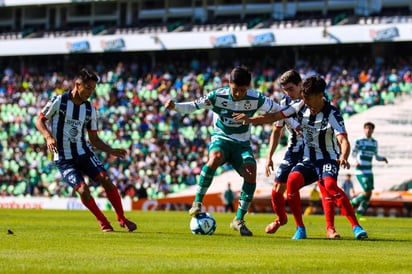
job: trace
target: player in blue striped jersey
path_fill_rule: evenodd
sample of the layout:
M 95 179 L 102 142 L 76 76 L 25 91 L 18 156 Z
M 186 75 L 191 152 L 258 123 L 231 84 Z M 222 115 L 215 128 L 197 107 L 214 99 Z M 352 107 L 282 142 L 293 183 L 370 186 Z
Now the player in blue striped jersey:
M 250 144 L 251 132 L 250 125 L 244 125 L 241 121 L 237 121 L 232 118 L 233 113 L 239 112 L 249 117 L 253 116 L 258 111 L 271 112 L 280 111 L 280 106 L 271 99 L 259 92 L 250 88 L 251 78 L 251 74 L 246 67 L 236 67 L 230 72 L 229 86 L 223 87 L 210 92 L 205 96 L 195 101 L 191 102 L 176 103 L 171 100 L 166 103 L 166 108 L 170 110 L 174 109 L 182 113 L 190 113 L 199 109 L 207 109 L 213 111 L 214 117 L 214 131 L 211 138 L 211 143 L 209 147 L 209 159 L 202 169 L 195 198 L 192 207 L 189 211 L 190 215 L 195 216 L 201 212 L 203 198 L 212 182 L 216 169 L 225 163 L 229 163 L 244 179 L 240 196 L 238 209 L 235 217 L 231 224 L 232 228 L 240 232 L 241 236 L 251 236 L 254 234 L 245 226 L 244 217 L 248 210 L 252 200 L 256 187 L 256 161 Z
M 374 187 L 374 178 L 372 170 L 372 161 L 374 156 L 377 161 L 383 161 L 388 164 L 388 161 L 386 157 L 378 155 L 378 144 L 377 140 L 372 137 L 373 131 L 374 133 L 375 125 L 371 122 L 366 122 L 363 127 L 364 129 L 365 137 L 359 138 L 355 140 L 355 144 L 352 152 L 352 156 L 356 158 L 355 170 L 355 174 L 364 192 L 351 199 L 351 204 L 355 207 L 357 207 L 356 212 L 358 216 L 364 215 L 369 205 L 369 203 Z
M 323 198 L 322 203 L 337 204 L 345 214 L 351 224 L 356 239 L 363 239 L 368 237 L 366 232 L 359 224 L 348 198 L 343 191 L 338 187 L 337 178 L 340 166 L 344 168 L 350 168 L 348 157 L 350 153 L 350 145 L 344 123 L 344 121 L 336 107 L 332 106 L 324 97 L 324 91 L 326 87 L 326 83 L 323 78 L 317 76 L 313 76 L 306 79 L 303 83 L 301 92 L 303 100 L 300 106 L 289 106 L 281 111 L 276 113 L 271 113 L 250 118 L 238 113 L 235 118 L 237 120 L 243 120 L 246 124 L 250 123 L 255 124 L 270 123 L 297 114 L 299 117 L 305 144 L 304 149 L 303 160 L 295 167 L 294 167 L 287 180 L 287 200 L 295 221 L 297 227 L 296 232 L 292 239 L 306 239 L 306 230 L 302 218 L 302 214 L 299 191 L 301 187 L 317 180 L 323 197 L 325 195 L 329 200 Z M 327 227 L 333 227 L 334 221 L 334 211 L 330 210 L 333 206 L 324 206 Z
M 287 118 L 276 122 L 273 128 L 269 143 L 269 152 L 266 158 L 265 171 L 267 177 L 269 177 L 274 166 L 273 164 L 272 157 L 279 143 L 282 134 L 285 127 L 288 132 L 288 145 L 287 150 L 282 161 L 277 169 L 271 195 L 271 201 L 273 210 L 277 217 L 274 221 L 267 225 L 264 232 L 272 234 L 276 232 L 280 226 L 287 224 L 287 216 L 285 206 L 284 194 L 286 190 L 286 184 L 288 176 L 294 166 L 302 160 L 304 144 L 302 135 L 293 129 Z M 285 93 L 285 96 L 280 100 L 280 106 L 285 107 L 291 104 L 293 100 L 300 100 L 300 93 L 302 82 L 302 80 L 298 72 L 294 70 L 288 70 L 280 76 L 278 81 L 280 85 Z M 297 114 L 290 118 L 297 118 Z
M 272 132 L 269 144 L 269 152 L 266 163 L 266 175 L 269 176 L 273 166 L 272 157 L 280 138 L 280 134 L 285 126 L 289 133 L 288 147 L 283 159 L 276 173 L 275 181 L 273 186 L 271 199 L 273 211 L 279 216 L 265 228 L 265 233 L 274 233 L 283 225 L 287 224 L 287 216 L 285 206 L 284 194 L 286 190 L 288 177 L 293 168 L 302 160 L 304 148 L 304 143 L 303 136 L 291 127 L 287 119 L 284 119 L 276 122 Z M 302 80 L 298 72 L 294 70 L 288 70 L 279 77 L 279 82 L 286 95 L 280 103 L 283 108 L 294 104 L 301 100 L 301 96 Z M 334 211 L 335 203 L 329 203 L 331 199 L 326 192 L 323 192 L 322 198 L 322 202 L 325 208 L 325 212 Z M 328 238 L 339 238 L 340 236 L 335 229 L 333 221 L 327 221 L 327 227 L 326 229 Z M 299 123 L 300 119 L 296 113 L 290 119 L 296 119 Z M 314 183 L 307 180 L 304 185 Z
M 130 232 L 136 230 L 136 224 L 125 218 L 121 199 L 117 187 L 113 184 L 101 162 L 95 155 L 92 149 L 94 147 L 114 156 L 123 158 L 126 154 L 126 150 L 113 148 L 102 141 L 98 136 L 97 119 L 96 109 L 88 100 L 95 89 L 98 81 L 98 75 L 83 68 L 76 77 L 74 82 L 74 86 L 72 90 L 52 98 L 46 105 L 35 120 L 35 126 L 45 138 L 47 147 L 50 151 L 54 153 L 54 159 L 57 167 L 65 180 L 80 196 L 82 202 L 95 216 L 99 223 L 100 227 L 103 232 L 110 232 L 114 230 L 107 219 L 96 204 L 85 181 L 84 175 L 97 182 L 105 189 L 107 197 L 115 209 L 120 226 L 125 228 Z M 45 122 L 50 121 L 49 127 Z M 87 131 L 88 141 L 86 139 L 86 133 Z

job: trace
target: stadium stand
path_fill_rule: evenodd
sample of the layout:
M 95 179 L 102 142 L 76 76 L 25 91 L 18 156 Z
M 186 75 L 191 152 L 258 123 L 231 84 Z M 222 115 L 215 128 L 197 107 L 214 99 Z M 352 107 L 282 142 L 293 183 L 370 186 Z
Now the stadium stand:
M 402 43 L 390 44 L 383 43 L 375 46 L 361 45 L 278 47 L 274 50 L 269 47 L 254 49 L 219 49 L 221 50 L 114 53 L 79 55 L 27 56 L 7 56 L 0 59 L 1 76 L 0 93 L 0 123 L 3 130 L 0 134 L 1 153 L 0 180 L 0 195 L 33 196 L 69 196 L 73 193 L 59 182 L 60 178 L 45 149 L 40 135 L 33 130 L 33 117 L 49 97 L 70 87 L 73 74 L 82 64 L 98 71 L 102 81 L 96 89 L 95 103 L 103 119 L 101 137 L 111 143 L 131 150 L 130 158 L 123 162 L 105 159 L 112 167 L 110 171 L 124 195 L 158 198 L 173 192 L 178 192 L 195 183 L 205 158 L 211 119 L 207 113 L 182 117 L 164 111 L 162 104 L 169 96 L 185 99 L 193 98 L 225 83 L 227 69 L 244 62 L 253 69 L 256 87 L 275 99 L 279 99 L 280 91 L 275 82 L 278 74 L 294 66 L 304 77 L 318 72 L 328 79 L 328 96 L 341 110 L 348 121 L 370 109 L 379 108 L 383 109 L 399 102 L 399 98 L 409 98 L 412 90 L 410 75 L 412 59 L 408 46 Z M 209 7 L 203 1 L 177 1 L 88 1 L 59 5 L 51 1 L 46 5 L 31 4 L 0 7 L 0 40 L 60 37 L 77 37 L 106 36 L 113 34 L 147 34 L 183 32 L 238 31 L 257 28 L 270 29 L 285 29 L 327 26 L 338 24 L 368 24 L 398 22 L 411 22 L 411 1 L 381 1 L 380 9 L 374 6 L 360 12 L 363 1 L 329 1 L 331 5 L 325 7 L 325 1 L 294 1 L 293 5 L 284 1 L 242 1 L 245 5 L 234 5 L 233 1 L 215 0 Z M 259 156 L 266 155 L 270 126 L 254 128 L 254 145 Z M 396 159 L 410 156 L 399 151 L 392 157 Z M 382 180 L 386 186 L 400 181 L 401 177 L 396 177 L 396 181 Z M 94 195 L 100 196 L 100 188 L 94 185 Z M 387 51 L 384 60 L 379 59 L 388 47 L 394 50 Z

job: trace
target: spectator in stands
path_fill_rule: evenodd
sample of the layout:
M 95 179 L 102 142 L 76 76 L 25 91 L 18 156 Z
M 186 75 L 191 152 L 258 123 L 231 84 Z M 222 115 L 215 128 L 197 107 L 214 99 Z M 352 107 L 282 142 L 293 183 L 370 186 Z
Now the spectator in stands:
M 90 190 L 85 180 L 84 175 L 99 183 L 104 189 L 108 198 L 115 210 L 119 224 L 130 232 L 136 230 L 137 226 L 125 217 L 121 200 L 118 190 L 111 181 L 104 167 L 92 151 L 92 146 L 116 157 L 124 158 L 126 155 L 126 150 L 122 149 L 112 148 L 101 140 L 97 133 L 97 117 L 96 110 L 92 104 L 88 101 L 94 90 L 99 79 L 96 74 L 83 68 L 76 77 L 74 82 L 74 86 L 72 90 L 64 94 L 53 97 L 43 109 L 35 121 L 35 126 L 41 133 L 46 141 L 47 148 L 54 153 L 54 159 L 59 170 L 67 183 L 71 185 L 75 191 L 79 193 L 82 203 L 94 214 L 99 223 L 100 227 L 103 232 L 110 232 L 114 230 L 107 219 L 98 207 L 90 193 Z M 91 146 L 86 141 L 86 129 Z M 47 119 L 50 121 L 50 130 L 46 123 Z
M 176 170 L 173 179 L 169 176 L 171 169 L 165 162 L 179 155 L 175 169 L 187 166 L 187 162 L 196 167 L 203 165 L 207 158 L 207 149 L 203 149 L 210 139 L 211 111 L 200 115 L 188 115 L 183 117 L 185 123 L 177 116 L 171 116 L 163 110 L 163 103 L 172 97 L 180 100 L 198 97 L 213 90 L 213 85 L 220 87 L 227 82 L 227 64 L 223 58 L 208 66 L 201 63 L 198 71 L 193 72 L 189 66 L 189 62 L 181 63 L 181 57 L 176 61 L 170 53 L 170 61 L 154 67 L 137 59 L 129 60 L 127 55 L 118 55 L 119 60 L 112 62 L 111 55 L 88 55 L 89 67 L 98 70 L 102 82 L 97 85 L 94 103 L 99 113 L 102 128 L 106 129 L 101 134 L 102 139 L 109 144 L 131 150 L 130 156 L 122 161 L 111 162 L 107 155 L 96 152 L 106 162 L 110 161 L 111 170 L 120 170 L 124 164 L 125 175 L 132 182 L 146 179 L 140 170 L 148 167 L 153 161 L 156 165 L 150 169 L 157 169 L 168 184 L 177 182 L 181 187 L 170 186 L 173 191 L 178 191 L 187 184 L 183 170 Z M 34 162 L 44 184 L 50 188 L 58 172 L 50 161 L 47 148 L 39 145 L 43 142 L 40 134 L 33 130 L 33 118 L 52 95 L 57 95 L 70 88 L 73 84 L 72 80 L 73 62 L 65 64 L 64 68 L 58 66 L 60 56 L 56 56 L 57 62 L 50 66 L 45 62 L 27 60 L 22 70 L 17 62 L 6 62 L 7 58 L 2 58 L 3 69 L 7 67 L 7 73 L 3 73 L 0 83 L 0 126 L 3 130 L 0 134 L 0 153 L 5 170 L 11 168 L 11 173 L 16 174 L 19 166 L 31 166 Z M 401 77 L 409 70 L 405 63 L 411 63 L 404 54 L 366 68 L 369 77 L 363 87 L 359 82 L 357 76 L 365 64 L 374 64 L 374 57 L 362 59 L 361 63 L 355 58 L 334 57 L 325 52 L 322 57 L 309 55 L 303 60 L 296 63 L 296 68 L 304 76 L 313 73 L 323 73 L 328 83 L 327 92 L 333 104 L 339 107 L 344 117 L 359 113 L 377 104 L 394 103 L 395 95 L 388 90 L 389 84 L 387 79 L 394 63 Z M 273 84 L 259 62 L 251 65 L 263 88 L 269 87 L 266 94 L 275 100 L 280 99 L 282 92 L 277 86 Z M 252 132 L 255 137 L 252 141 L 254 147 L 258 148 L 270 135 L 271 127 L 253 127 Z M 158 116 L 159 123 L 148 123 L 147 135 L 141 139 L 137 130 L 141 119 Z M 156 198 L 156 186 L 160 181 L 160 175 L 158 180 L 143 185 L 147 190 L 149 198 Z M 180 142 L 174 146 L 166 143 L 173 128 L 180 128 L 178 135 Z M 402 77 L 400 85 L 402 94 L 411 95 L 412 84 Z M 272 60 L 268 68 L 277 71 L 283 67 L 291 67 L 279 59 Z M 116 91 L 117 82 L 120 78 L 129 80 L 120 98 Z M 143 160 L 136 158 L 140 151 L 147 151 L 154 146 L 163 154 L 144 154 Z M 17 146 L 14 137 L 17 132 L 22 134 L 24 143 L 31 145 L 27 148 Z M 182 151 L 184 147 L 193 147 L 195 158 L 190 160 Z M 198 168 L 189 170 L 189 185 L 199 175 Z M 71 196 L 71 190 L 64 187 L 64 191 L 51 191 L 52 195 Z M 156 79 L 167 79 L 165 89 Z M 117 69 L 111 64 L 123 63 Z M 189 61 L 191 57 L 186 51 L 185 55 Z M 118 179 L 110 174 L 116 184 Z M 155 142 L 146 141 L 153 137 Z M 259 52 L 263 52 L 265 48 L 259 48 Z M 225 170 L 220 168 L 216 174 Z M 212 82 L 216 73 L 216 82 Z M 152 81 L 155 74 L 159 76 Z M 121 125 L 126 126 L 122 132 Z M 241 59 L 233 62 L 241 63 Z M 2 189 L 7 186 L 3 182 Z M 347 71 L 343 77 L 343 70 Z M 98 194 L 93 191 L 92 195 Z
M 371 198 L 374 187 L 374 178 L 372 170 L 372 161 L 374 156 L 377 161 L 384 161 L 387 165 L 388 161 L 387 158 L 378 154 L 378 141 L 372 137 L 375 127 L 375 125 L 371 122 L 366 122 L 364 125 L 364 132 L 365 136 L 356 140 L 352 153 L 356 160 L 355 169 L 355 174 L 364 192 L 351 199 L 351 203 L 356 209 L 356 213 L 359 217 L 365 215 Z
M 355 194 L 354 186 L 352 181 L 351 178 L 351 174 L 347 173 L 345 177 L 345 180 L 342 182 L 341 187 L 349 199 L 351 199 Z
M 234 212 L 234 206 L 235 194 L 231 188 L 231 184 L 229 181 L 227 184 L 227 188 L 223 191 L 222 196 L 225 212 Z

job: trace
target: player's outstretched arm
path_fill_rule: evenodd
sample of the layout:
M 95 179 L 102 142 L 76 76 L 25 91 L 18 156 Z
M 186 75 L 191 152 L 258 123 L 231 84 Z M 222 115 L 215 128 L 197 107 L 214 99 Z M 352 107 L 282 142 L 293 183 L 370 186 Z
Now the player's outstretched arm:
M 267 113 L 260 115 L 249 117 L 244 113 L 233 113 L 232 117 L 233 115 L 234 120 L 243 121 L 243 124 L 262 125 L 260 124 L 272 123 L 281 120 L 285 118 L 279 110 L 279 112 L 271 113 Z
M 90 142 L 94 147 L 109 154 L 120 158 L 124 158 L 126 156 L 127 152 L 125 149 L 121 149 L 113 148 L 101 140 L 97 133 L 97 131 L 89 131 L 88 133 Z
M 270 138 L 268 155 L 266 156 L 265 173 L 266 177 L 269 177 L 274 169 L 273 161 L 272 159 L 274 152 L 275 152 L 280 140 L 283 131 L 283 127 L 278 127 L 274 124 Z
M 377 161 L 384 161 L 387 165 L 388 163 L 388 161 L 386 157 L 382 156 L 376 154 L 375 157 Z
M 173 100 L 168 100 L 165 104 L 165 108 L 169 110 L 173 110 L 175 109 L 175 105 Z
M 210 100 L 204 97 L 192 102 L 182 102 L 178 103 L 173 101 L 174 100 L 168 100 L 165 105 L 165 108 L 169 110 L 175 110 L 180 113 L 188 114 L 201 109 L 211 109 L 212 107 Z

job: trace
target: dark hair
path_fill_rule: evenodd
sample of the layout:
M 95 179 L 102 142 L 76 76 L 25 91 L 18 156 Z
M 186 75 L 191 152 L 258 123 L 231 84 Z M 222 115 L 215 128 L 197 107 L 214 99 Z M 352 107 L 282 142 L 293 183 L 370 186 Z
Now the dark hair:
M 372 129 L 373 131 L 375 127 L 374 123 L 370 122 L 366 122 L 365 124 L 364 122 L 364 128 L 369 127 L 373 128 Z
M 305 79 L 302 85 L 302 91 L 305 96 L 312 95 L 324 94 L 325 89 L 326 87 L 326 83 L 324 79 L 318 75 L 316 76 L 312 76 Z
M 98 82 L 99 80 L 99 78 L 96 73 L 88 71 L 86 68 L 83 68 L 78 74 L 76 78 L 81 80 L 84 83 L 89 81 L 93 81 Z
M 251 82 L 251 73 L 246 66 L 237 66 L 231 71 L 230 76 L 230 80 L 229 78 L 230 83 L 233 83 L 239 86 L 249 86 Z
M 289 83 L 293 83 L 293 84 L 297 85 L 302 82 L 301 76 L 300 75 L 297 71 L 293 70 L 288 70 L 281 75 L 278 80 L 279 84 L 283 86 Z

